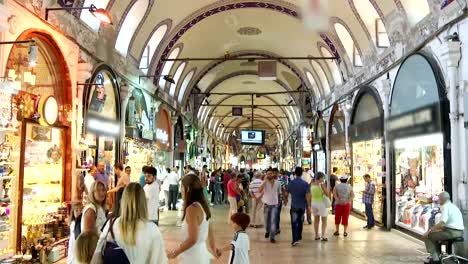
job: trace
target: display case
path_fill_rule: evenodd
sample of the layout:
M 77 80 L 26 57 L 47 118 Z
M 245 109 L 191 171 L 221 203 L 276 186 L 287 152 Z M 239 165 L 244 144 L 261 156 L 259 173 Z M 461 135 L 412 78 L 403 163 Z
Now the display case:
M 21 227 L 19 235 L 21 235 L 21 249 L 24 254 L 31 248 L 38 244 L 40 240 L 47 238 L 56 241 L 60 240 L 68 236 L 68 230 L 66 221 L 67 207 L 63 204 L 64 194 L 64 188 L 63 184 L 64 178 L 64 161 L 63 157 L 64 149 L 64 132 L 62 128 L 41 126 L 35 123 L 26 122 L 25 127 L 25 138 L 24 163 L 23 176 L 20 182 L 19 191 L 22 196 L 21 217 Z
M 347 156 L 346 150 L 342 149 L 344 150 L 337 150 L 331 151 L 331 159 L 330 157 L 331 169 L 336 168 L 339 170 L 335 173 L 338 175 L 349 175 L 350 173 L 350 169 L 349 162 Z
M 439 209 L 435 202 L 438 201 L 438 194 L 444 191 L 444 170 L 443 147 L 443 135 L 439 133 L 435 134 L 395 140 L 394 144 L 395 148 L 395 159 L 396 163 L 395 172 L 396 187 L 395 191 L 396 207 L 395 221 L 396 225 L 412 231 L 418 234 L 422 235 L 435 223 L 439 213 Z
M 144 140 L 126 139 L 125 146 L 125 165 L 132 167 L 132 172 L 130 176 L 132 182 L 139 182 L 139 178 L 141 174 L 143 166 L 152 166 L 155 153 L 154 152 L 155 146 L 149 142 Z
M 375 140 L 364 141 L 353 143 L 353 170 L 352 183 L 355 196 L 353 202 L 353 208 L 357 213 L 365 214 L 365 206 L 362 201 L 362 193 L 365 189 L 366 183 L 363 176 L 366 174 L 370 175 L 371 179 L 374 183 L 376 188 L 373 207 L 375 220 L 382 224 L 383 202 L 385 198 L 382 194 L 382 189 L 384 184 L 382 180 L 383 172 L 383 166 L 382 151 L 383 147 L 382 143 L 382 139 L 373 139 Z
M 0 259 L 4 259 L 14 255 L 16 248 L 16 236 L 18 212 L 17 207 L 19 164 L 20 159 L 19 157 L 21 144 L 20 143 L 19 130 L 4 126 L 0 128 Z

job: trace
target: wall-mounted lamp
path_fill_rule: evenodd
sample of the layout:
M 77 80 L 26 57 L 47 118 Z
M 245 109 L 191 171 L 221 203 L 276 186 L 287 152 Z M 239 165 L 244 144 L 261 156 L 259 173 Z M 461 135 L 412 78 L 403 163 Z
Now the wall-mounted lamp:
M 104 9 L 102 8 L 98 8 L 93 4 L 92 4 L 88 7 L 70 7 L 50 8 L 46 8 L 45 18 L 46 22 L 48 19 L 49 11 L 66 10 L 87 10 L 102 23 L 105 24 L 112 24 L 112 20 L 109 13 Z
M 175 82 L 171 75 L 139 75 L 139 85 L 141 82 L 141 78 L 145 78 L 158 77 L 163 77 L 164 80 L 172 84 L 175 84 Z

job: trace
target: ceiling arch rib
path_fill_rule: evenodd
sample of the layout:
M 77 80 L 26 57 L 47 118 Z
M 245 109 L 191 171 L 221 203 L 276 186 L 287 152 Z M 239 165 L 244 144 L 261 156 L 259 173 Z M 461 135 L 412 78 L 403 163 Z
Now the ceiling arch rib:
M 176 88 L 182 75 L 184 70 L 187 63 L 186 62 L 182 62 L 177 68 L 173 77 L 174 83 L 173 83 L 170 85 L 169 94 L 171 97 L 174 97 L 176 90 Z
M 279 125 L 284 129 L 289 126 L 290 122 L 289 118 L 285 120 L 274 116 L 274 113 L 265 108 L 259 107 L 257 109 L 256 107 L 257 113 L 260 119 L 272 119 L 276 121 L 278 125 Z M 223 117 L 221 117 L 220 121 L 223 126 L 225 122 L 224 121 L 228 118 L 233 119 L 229 121 L 228 126 L 232 123 L 233 120 L 240 119 L 236 117 L 229 117 L 230 111 L 226 112 Z M 245 116 L 247 116 L 252 113 L 247 112 L 246 114 L 245 112 Z M 258 113 L 258 109 L 259 110 L 265 113 Z M 254 118 L 255 120 L 255 115 Z
M 245 1 L 246 2 L 225 4 L 221 2 L 219 6 L 211 6 L 208 8 L 200 10 L 190 15 L 193 19 L 185 21 L 179 25 L 172 36 L 173 36 L 159 58 L 166 58 L 171 50 L 181 37 L 194 26 L 209 17 L 224 12 L 239 9 L 256 8 L 265 9 L 277 12 L 299 19 L 300 17 L 297 7 L 291 4 L 286 4 L 282 5 L 268 1 L 263 2 Z M 159 61 L 155 70 L 157 76 L 161 72 L 164 62 L 161 60 L 157 60 Z M 330 48 L 333 52 L 337 50 L 328 38 L 327 39 L 323 39 L 327 45 L 331 45 Z M 321 38 L 327 34 L 320 34 Z M 334 55 L 339 57 L 338 52 Z
M 118 34 L 117 39 L 115 44 L 115 48 L 119 54 L 125 57 L 127 56 L 128 51 L 130 43 L 145 14 L 149 8 L 149 4 L 150 6 L 149 0 L 137 0 L 130 8 L 128 12 L 124 17 L 123 22 L 119 26 Z
M 140 59 L 140 65 L 139 67 L 143 73 L 148 74 L 148 69 L 153 58 L 156 52 L 160 48 L 160 44 L 169 31 L 171 23 L 172 23 L 170 19 L 167 19 L 161 23 L 157 26 L 155 28 L 151 35 L 145 44 L 143 49 L 139 57 Z

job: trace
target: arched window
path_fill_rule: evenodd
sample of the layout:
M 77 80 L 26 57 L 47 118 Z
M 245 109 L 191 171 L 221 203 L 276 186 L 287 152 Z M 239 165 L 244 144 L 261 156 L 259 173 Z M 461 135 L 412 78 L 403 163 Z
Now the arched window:
M 317 74 L 322 85 L 324 96 L 328 95 L 330 92 L 330 86 L 328 82 L 328 80 L 324 71 L 321 65 L 317 62 L 313 60 L 311 60 L 311 64 L 313 68 Z
M 145 48 L 144 53 L 141 58 L 140 63 L 140 67 L 139 67 L 146 75 L 148 72 L 148 68 L 152 58 L 153 58 L 155 52 L 167 31 L 169 27 L 165 24 L 159 27 L 153 34 L 148 42 L 147 46 Z
M 363 21 L 366 26 L 368 31 L 371 35 L 376 46 L 382 48 L 388 47 L 390 43 L 386 31 L 385 27 L 379 15 L 374 7 L 369 0 L 353 0 L 356 9 L 360 17 Z
M 401 0 L 401 2 L 404 8 L 407 15 L 408 20 L 411 26 L 415 25 L 424 18 L 430 13 L 430 8 L 428 3 L 427 0 Z
M 195 72 L 195 70 L 193 70 L 187 74 L 184 79 L 181 85 L 178 96 L 178 102 L 181 103 L 182 103 L 186 90 Z
M 178 85 L 180 79 L 185 68 L 186 64 L 184 61 L 182 64 L 180 64 L 176 71 L 174 77 L 173 76 L 174 82 L 175 83 L 171 84 L 169 92 L 170 96 L 174 97 L 177 85 Z
M 335 23 L 334 27 L 335 27 L 336 32 L 341 42 L 347 53 L 347 54 L 354 66 L 362 66 L 362 62 L 361 55 L 350 33 L 346 28 L 346 27 L 339 23 Z
M 148 0 L 139 0 L 135 2 L 126 16 L 123 23 L 121 25 L 119 33 L 116 41 L 115 48 L 122 56 L 126 57 L 130 43 L 135 32 L 146 12 L 149 4 Z
M 168 61 L 166 62 L 165 62 L 161 75 L 168 75 L 170 72 L 174 63 L 174 61 Z M 168 58 L 171 59 L 176 59 L 178 56 L 180 52 L 180 48 L 178 47 L 177 47 L 169 54 Z M 166 82 L 167 81 L 162 78 L 160 78 L 159 81 L 159 86 L 163 89 L 165 88 Z
M 327 60 L 326 61 L 326 62 L 332 74 L 334 81 L 335 85 L 341 85 L 342 83 L 342 79 L 340 71 L 336 62 L 337 61 Z M 333 56 L 326 48 L 322 47 L 321 46 L 320 50 L 323 56 L 326 57 L 333 57 Z
M 82 10 L 81 14 L 80 15 L 80 19 L 86 24 L 94 31 L 98 31 L 100 27 L 100 20 L 98 19 L 92 14 L 86 10 Z M 102 0 L 98 1 L 92 0 L 85 0 L 83 6 L 84 7 L 88 7 L 92 5 L 90 4 L 94 4 L 97 8 L 101 8 L 106 9 L 106 8 L 108 4 L 109 0 Z
M 314 94 L 317 100 L 318 99 L 321 97 L 320 89 L 319 91 L 318 85 L 315 80 L 315 79 L 312 74 L 308 71 L 306 71 L 306 76 L 312 87 Z
M 201 119 L 201 118 L 203 115 L 205 110 L 205 106 L 201 106 L 199 109 L 197 116 L 200 121 Z

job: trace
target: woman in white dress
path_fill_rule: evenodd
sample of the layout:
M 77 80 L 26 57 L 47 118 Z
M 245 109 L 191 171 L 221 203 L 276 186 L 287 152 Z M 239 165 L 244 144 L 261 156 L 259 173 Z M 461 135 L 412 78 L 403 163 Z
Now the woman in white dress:
M 168 253 L 168 257 L 173 259 L 180 255 L 180 264 L 191 264 L 195 263 L 200 264 L 209 264 L 213 256 L 220 257 L 220 251 L 216 248 L 212 229 L 209 220 L 211 217 L 211 213 L 204 195 L 202 183 L 198 177 L 192 174 L 188 174 L 182 179 L 183 190 L 182 197 L 183 195 L 184 205 L 182 229 L 183 242 L 175 249 Z

